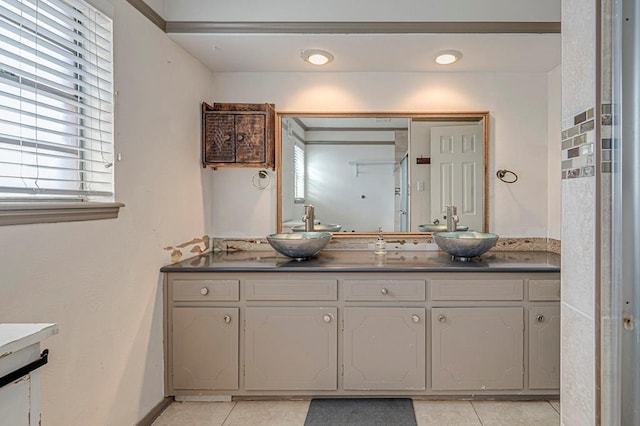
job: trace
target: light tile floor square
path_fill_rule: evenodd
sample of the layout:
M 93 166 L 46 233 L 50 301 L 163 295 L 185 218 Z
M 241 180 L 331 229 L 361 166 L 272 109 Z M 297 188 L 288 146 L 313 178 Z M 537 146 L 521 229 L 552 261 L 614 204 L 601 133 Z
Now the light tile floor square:
M 300 426 L 304 424 L 310 401 L 239 401 L 223 424 L 223 426 Z
M 236 402 L 173 402 L 160 416 L 153 424 L 153 426 L 177 426 L 214 425 L 222 425 L 236 404 Z
M 482 422 L 482 426 L 558 426 L 560 423 L 560 418 L 558 413 L 552 405 L 547 401 L 473 401 L 472 404 Z
M 470 401 L 432 401 L 414 400 L 413 402 L 416 419 L 418 426 L 482 426 L 480 421 Z

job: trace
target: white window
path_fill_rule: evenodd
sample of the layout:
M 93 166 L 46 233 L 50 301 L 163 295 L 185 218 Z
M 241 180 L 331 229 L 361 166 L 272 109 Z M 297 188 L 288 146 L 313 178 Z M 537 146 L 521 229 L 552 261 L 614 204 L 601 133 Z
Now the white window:
M 306 172 L 305 165 L 305 153 L 304 148 L 296 143 L 294 146 L 294 203 L 305 203 L 305 176 Z
M 112 20 L 82 0 L 0 0 L 0 199 L 1 203 L 40 201 L 111 202 L 114 198 L 112 24 Z

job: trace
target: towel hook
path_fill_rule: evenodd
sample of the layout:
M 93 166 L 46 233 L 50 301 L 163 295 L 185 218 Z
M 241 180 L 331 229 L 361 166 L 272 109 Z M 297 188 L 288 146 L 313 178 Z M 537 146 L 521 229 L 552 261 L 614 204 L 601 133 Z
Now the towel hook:
M 497 178 L 506 183 L 513 183 L 517 181 L 518 177 L 516 173 L 507 169 L 501 169 L 496 172 L 496 174 Z M 509 174 L 513 175 L 513 178 L 510 179 L 505 177 Z

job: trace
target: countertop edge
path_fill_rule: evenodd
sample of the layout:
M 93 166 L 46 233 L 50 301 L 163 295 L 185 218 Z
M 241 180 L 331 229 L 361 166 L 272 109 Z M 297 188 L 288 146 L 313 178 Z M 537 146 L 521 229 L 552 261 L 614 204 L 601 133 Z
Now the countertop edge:
M 327 273 L 336 272 L 376 272 L 380 273 L 385 272 L 412 272 L 416 273 L 459 272 L 473 273 L 486 272 L 560 272 L 560 267 L 554 267 L 519 266 L 507 267 L 438 267 L 388 268 L 380 269 L 365 267 L 288 267 L 284 266 L 264 267 L 172 267 L 169 266 L 161 268 L 160 272 L 169 273 L 184 272 L 188 273 L 209 272 L 300 272 L 298 273 L 311 272 Z
M 55 323 L 2 323 L 0 326 L 0 358 L 7 355 L 18 351 L 43 340 L 58 333 L 58 325 Z
M 474 273 L 485 272 L 561 272 L 560 256 L 552 252 L 534 252 L 538 255 L 531 256 L 532 252 L 517 252 L 520 254 L 489 256 L 469 262 L 452 261 L 449 257 L 436 252 L 425 257 L 424 252 L 397 252 L 395 257 L 369 257 L 370 253 L 362 251 L 347 251 L 341 252 L 333 251 L 324 258 L 320 257 L 300 262 L 268 252 L 246 256 L 250 252 L 237 253 L 207 253 L 175 263 L 163 266 L 159 272 L 166 273 L 189 272 L 269 272 L 302 273 L 306 272 L 323 273 L 355 272 L 374 273 L 386 272 L 393 273 L 417 273 L 470 272 Z M 401 259 L 396 256 L 401 253 Z M 402 260 L 406 255 L 407 261 Z M 344 257 L 339 254 L 344 252 Z M 416 260 L 419 255 L 421 259 Z

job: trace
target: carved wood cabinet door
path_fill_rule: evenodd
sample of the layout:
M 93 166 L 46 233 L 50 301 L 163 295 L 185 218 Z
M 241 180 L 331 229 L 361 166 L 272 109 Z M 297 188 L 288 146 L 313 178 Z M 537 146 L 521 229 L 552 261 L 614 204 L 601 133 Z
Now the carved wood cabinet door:
M 266 167 L 273 168 L 275 159 L 275 112 L 271 104 L 214 104 L 213 106 L 203 103 L 202 108 L 202 160 L 204 166 L 221 167 Z

